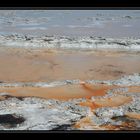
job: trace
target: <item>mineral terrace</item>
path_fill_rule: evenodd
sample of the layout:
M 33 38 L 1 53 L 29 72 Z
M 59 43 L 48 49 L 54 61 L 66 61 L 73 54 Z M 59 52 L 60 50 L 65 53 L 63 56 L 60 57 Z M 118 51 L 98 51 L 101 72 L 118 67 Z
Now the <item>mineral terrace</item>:
M 140 130 L 140 64 L 139 66 L 140 59 L 140 39 L 132 38 L 115 39 L 111 38 L 95 37 L 94 36 L 84 37 L 51 36 L 43 36 L 39 37 L 16 34 L 14 35 L 0 35 L 0 130 Z

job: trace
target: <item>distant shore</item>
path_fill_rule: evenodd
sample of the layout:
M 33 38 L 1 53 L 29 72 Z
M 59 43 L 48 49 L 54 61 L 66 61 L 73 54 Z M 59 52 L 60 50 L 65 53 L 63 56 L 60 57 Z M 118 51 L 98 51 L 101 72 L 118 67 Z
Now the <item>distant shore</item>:
M 25 48 L 40 48 L 59 49 L 75 49 L 73 50 L 82 49 L 86 50 L 85 49 L 89 50 L 92 49 L 96 50 L 101 49 L 115 49 L 124 50 L 124 49 L 132 51 L 134 50 L 139 51 L 140 49 L 139 44 L 140 46 L 140 39 L 138 38 L 113 38 L 97 37 L 93 36 L 81 37 L 60 36 L 44 36 L 38 37 L 26 35 L 16 34 L 12 34 L 10 35 L 0 35 L 0 46 L 10 47 Z

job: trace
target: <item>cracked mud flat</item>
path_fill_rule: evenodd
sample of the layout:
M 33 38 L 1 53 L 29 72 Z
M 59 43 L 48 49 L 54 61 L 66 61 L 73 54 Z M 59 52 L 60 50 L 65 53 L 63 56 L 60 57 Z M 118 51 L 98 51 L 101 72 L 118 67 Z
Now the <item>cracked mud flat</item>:
M 82 38 L 56 37 L 50 37 L 46 36 L 42 37 L 35 37 L 20 35 L 12 35 L 8 36 L 0 36 L 0 115 L 0 130 L 139 130 L 140 120 L 140 65 L 138 65 L 140 61 L 139 43 L 139 39 L 117 39 L 92 37 Z M 75 45 L 77 48 L 73 49 Z

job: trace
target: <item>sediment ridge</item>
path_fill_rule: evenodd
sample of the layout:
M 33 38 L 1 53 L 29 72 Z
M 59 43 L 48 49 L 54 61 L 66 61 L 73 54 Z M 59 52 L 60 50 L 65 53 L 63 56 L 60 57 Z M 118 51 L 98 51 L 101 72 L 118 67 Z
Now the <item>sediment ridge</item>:
M 34 86 L 40 88 L 46 87 L 49 88 L 66 85 L 76 85 L 80 84 L 86 86 L 91 90 L 93 90 L 93 94 L 90 98 L 82 97 L 84 98 L 71 98 L 67 100 L 49 99 L 45 99 L 38 97 L 27 97 L 21 96 L 23 97 L 10 96 L 10 93 L 5 93 L 1 92 L 0 96 L 4 98 L 0 102 L 0 129 L 3 130 L 125 130 L 139 130 L 140 121 L 139 119 L 140 113 L 139 115 L 140 110 L 139 106 L 140 100 L 140 89 L 137 93 L 132 90 L 130 90 L 133 86 L 137 86 L 139 88 L 140 75 L 138 74 L 128 75 L 124 76 L 119 79 L 111 81 L 98 81 L 94 80 L 82 82 L 78 80 L 68 80 L 61 82 L 56 82 L 47 84 L 47 83 L 15 83 L 16 84 L 10 83 L 1 83 L 0 87 L 11 88 L 15 88 L 15 86 L 20 87 L 24 86 L 25 87 Z M 120 85 L 122 86 L 111 89 L 106 90 L 105 95 L 94 96 L 94 89 L 97 83 L 107 84 L 111 86 L 116 85 Z M 4 121 L 4 116 L 9 118 L 10 121 Z M 87 85 L 90 84 L 90 86 Z
M 139 48 L 140 43 L 140 39 L 136 38 L 122 38 L 118 39 L 112 38 L 94 37 L 95 36 L 85 37 L 78 37 L 56 36 L 43 36 L 39 37 L 35 36 L 31 36 L 16 34 L 12 34 L 14 35 L 0 35 L 0 46 L 18 47 L 27 48 L 54 48 L 73 49 L 108 49 L 106 48 L 115 49 L 119 49 L 136 50 L 140 50 L 140 46 Z

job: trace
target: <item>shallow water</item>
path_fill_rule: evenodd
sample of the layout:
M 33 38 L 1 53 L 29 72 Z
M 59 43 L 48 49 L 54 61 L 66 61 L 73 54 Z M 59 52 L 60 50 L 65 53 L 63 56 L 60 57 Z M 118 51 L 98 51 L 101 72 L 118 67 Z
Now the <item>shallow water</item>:
M 78 36 L 82 36 L 91 35 L 95 36 L 114 37 L 139 37 L 139 33 L 138 32 L 140 29 L 140 10 L 1 10 L 0 13 L 0 33 L 3 34 L 19 33 L 35 35 L 39 36 L 42 35 L 59 35 Z
M 77 79 L 85 81 L 86 80 L 110 80 L 117 79 L 124 75 L 128 75 L 134 73 L 139 73 L 140 68 L 139 64 L 140 58 L 139 54 L 130 54 L 123 52 L 122 53 L 118 52 L 103 52 L 97 51 L 96 53 L 91 51 L 87 52 L 76 52 L 78 51 L 72 52 L 66 51 L 62 52 L 56 50 L 38 49 L 40 50 L 18 49 L 10 48 L 4 49 L 6 48 L 1 48 L 0 55 L 0 77 L 1 81 L 10 82 L 50 82 L 62 80 L 70 80 Z
M 67 85 L 56 87 L 52 87 L 44 88 L 46 87 L 41 88 L 37 87 L 11 87 L 5 88 L 7 87 L 1 88 L 0 87 L 0 92 L 4 92 L 8 93 L 8 95 L 20 97 L 38 97 L 48 99 L 53 99 L 66 100 L 76 98 L 91 98 L 93 96 L 104 96 L 106 94 L 107 90 L 113 88 L 106 85 L 98 85 L 96 84 L 95 86 L 88 84 L 84 86 L 79 84 L 75 84 L 77 85 Z

